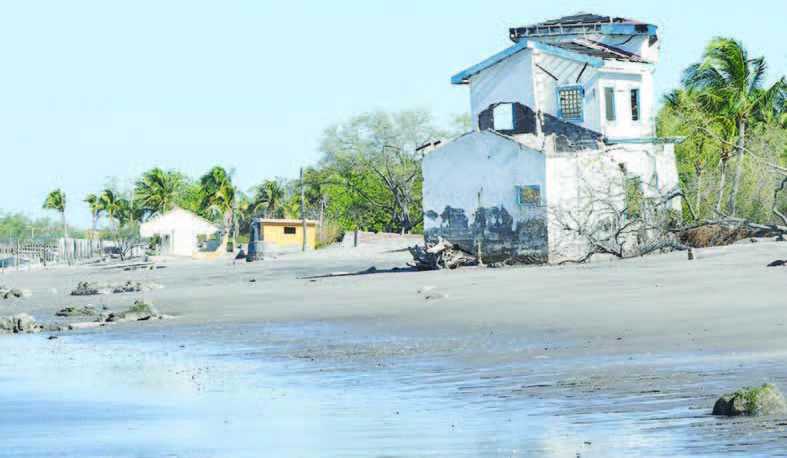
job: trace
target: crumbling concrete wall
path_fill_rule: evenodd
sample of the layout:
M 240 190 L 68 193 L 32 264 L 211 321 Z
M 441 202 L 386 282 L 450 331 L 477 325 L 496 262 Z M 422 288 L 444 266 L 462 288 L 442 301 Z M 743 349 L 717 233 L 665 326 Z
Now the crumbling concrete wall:
M 625 179 L 638 177 L 643 185 L 641 189 L 645 198 L 662 198 L 679 189 L 679 184 L 673 144 L 622 144 L 617 145 L 606 145 L 602 150 L 560 151 L 548 153 L 546 163 L 546 177 L 548 201 L 548 220 L 549 262 L 553 263 L 580 258 L 589 250 L 586 240 L 576 234 L 565 232 L 561 226 L 561 219 L 571 218 L 578 221 L 594 217 L 588 210 L 593 203 L 604 204 L 613 203 L 621 209 L 625 204 Z M 677 198 L 670 201 L 669 205 L 678 215 L 681 211 L 681 200 Z
M 429 243 L 441 237 L 457 244 L 464 250 L 475 253 L 480 243 L 485 263 L 513 259 L 520 262 L 546 262 L 548 241 L 546 202 L 545 155 L 503 135 L 490 131 L 469 133 L 429 154 L 423 161 L 424 186 L 423 195 L 425 237 Z M 517 186 L 538 186 L 541 193 L 540 205 L 523 205 L 519 203 Z

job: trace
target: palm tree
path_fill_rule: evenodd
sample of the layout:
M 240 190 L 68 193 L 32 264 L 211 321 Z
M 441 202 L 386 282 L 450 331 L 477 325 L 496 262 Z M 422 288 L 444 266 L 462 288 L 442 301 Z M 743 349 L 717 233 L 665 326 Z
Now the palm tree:
M 156 167 L 144 173 L 142 177 L 136 182 L 134 195 L 136 202 L 141 209 L 149 216 L 159 214 L 171 210 L 174 206 L 184 182 L 182 175 L 174 171 L 165 171 L 160 168 Z
M 112 227 L 112 231 L 116 234 L 123 218 L 128 209 L 128 202 L 112 189 L 105 189 L 99 197 L 99 204 L 100 212 L 103 212 L 107 217 Z
M 215 166 L 200 178 L 200 183 L 202 190 L 202 198 L 201 207 L 203 211 L 214 216 L 222 216 L 225 230 L 222 242 L 222 249 L 226 250 L 227 245 L 229 241 L 229 235 L 234 222 L 234 211 L 235 205 L 236 189 L 232 182 L 232 176 L 223 167 Z M 233 241 L 233 249 L 236 245 L 235 238 Z
M 90 193 L 85 196 L 84 202 L 88 204 L 91 213 L 92 221 L 92 229 L 91 238 L 96 232 L 97 228 L 98 220 L 100 216 L 101 208 L 99 198 L 96 194 Z
M 736 171 L 728 205 L 734 217 L 736 211 L 735 204 L 740 184 L 743 158 L 745 151 L 747 128 L 758 112 L 773 111 L 775 107 L 769 106 L 779 99 L 786 85 L 784 77 L 765 89 L 764 82 L 767 65 L 763 57 L 750 58 L 746 50 L 740 42 L 727 38 L 715 38 L 705 49 L 703 61 L 690 67 L 687 71 L 685 81 L 687 87 L 699 91 L 698 97 L 705 110 L 712 115 L 722 117 L 733 126 L 736 141 L 735 145 Z
M 66 194 L 60 189 L 55 189 L 48 194 L 42 208 L 45 209 L 54 210 L 60 213 L 63 229 L 64 239 L 68 239 L 68 230 L 65 217 L 66 201 Z
M 277 212 L 281 209 L 285 194 L 284 190 L 278 181 L 274 180 L 266 180 L 256 188 L 252 206 L 254 211 L 259 213 L 261 210 L 266 218 L 270 218 L 275 216 Z

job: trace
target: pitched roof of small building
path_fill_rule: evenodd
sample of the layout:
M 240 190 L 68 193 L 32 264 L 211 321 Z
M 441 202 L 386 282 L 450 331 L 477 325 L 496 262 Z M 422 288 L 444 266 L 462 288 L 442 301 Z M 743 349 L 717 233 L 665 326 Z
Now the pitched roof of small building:
M 140 233 L 142 237 L 150 237 L 157 234 L 168 234 L 173 230 L 188 224 L 192 229 L 195 234 L 209 235 L 219 231 L 220 227 L 192 212 L 176 206 L 172 210 L 159 214 L 140 225 Z

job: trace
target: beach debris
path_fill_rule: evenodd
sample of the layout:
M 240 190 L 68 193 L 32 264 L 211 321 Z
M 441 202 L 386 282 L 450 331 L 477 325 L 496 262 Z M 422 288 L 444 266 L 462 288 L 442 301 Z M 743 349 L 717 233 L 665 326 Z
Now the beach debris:
M 775 260 L 767 265 L 767 267 L 782 267 L 787 266 L 787 260 Z
M 787 404 L 781 392 L 772 384 L 765 384 L 760 387 L 745 387 L 732 393 L 726 394 L 717 400 L 714 406 L 712 414 L 719 416 L 764 416 L 787 413 Z
M 478 261 L 477 257 L 460 249 L 457 245 L 442 239 L 435 244 L 430 246 L 428 244 L 423 247 L 416 245 L 408 249 L 413 257 L 413 262 L 408 263 L 408 266 L 413 267 L 420 271 L 447 269 L 455 269 L 459 267 L 466 266 L 478 265 Z
M 22 313 L 11 316 L 0 317 L 0 333 L 7 334 L 36 333 L 44 330 L 44 326 L 38 323 L 31 315 L 25 313 Z
M 55 315 L 59 317 L 89 316 L 97 316 L 103 311 L 108 310 L 106 306 L 102 306 L 100 309 L 92 305 L 87 305 L 85 306 L 67 306 L 56 312 Z
M 87 282 L 79 282 L 76 289 L 69 293 L 73 296 L 85 296 L 96 295 L 101 294 L 96 286 L 91 286 L 91 284 Z
M 5 299 L 18 298 L 29 297 L 32 293 L 28 290 L 23 290 L 15 288 L 8 288 L 4 286 L 0 286 L 0 299 Z
M 127 281 L 126 282 L 101 284 L 102 283 L 79 282 L 76 289 L 71 292 L 71 296 L 88 296 L 104 294 L 118 294 L 134 292 L 142 292 L 162 288 L 158 284 Z
M 145 321 L 153 319 L 164 319 L 168 317 L 162 314 L 152 305 L 140 300 L 136 300 L 132 306 L 124 312 L 110 313 L 106 318 L 106 322 L 140 321 Z

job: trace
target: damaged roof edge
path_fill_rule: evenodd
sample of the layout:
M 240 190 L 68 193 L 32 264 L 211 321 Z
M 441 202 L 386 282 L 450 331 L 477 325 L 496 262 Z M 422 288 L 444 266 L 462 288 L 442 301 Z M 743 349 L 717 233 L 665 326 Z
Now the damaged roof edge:
M 532 49 L 567 59 L 577 61 L 598 68 L 603 67 L 603 59 L 582 54 L 539 42 L 522 39 L 516 44 L 486 59 L 478 64 L 472 66 L 458 73 L 451 78 L 451 83 L 457 85 L 468 84 L 471 77 L 499 63 L 525 49 Z
M 609 138 L 605 139 L 605 144 L 682 144 L 686 139 L 686 137 L 657 137 L 630 138 Z

